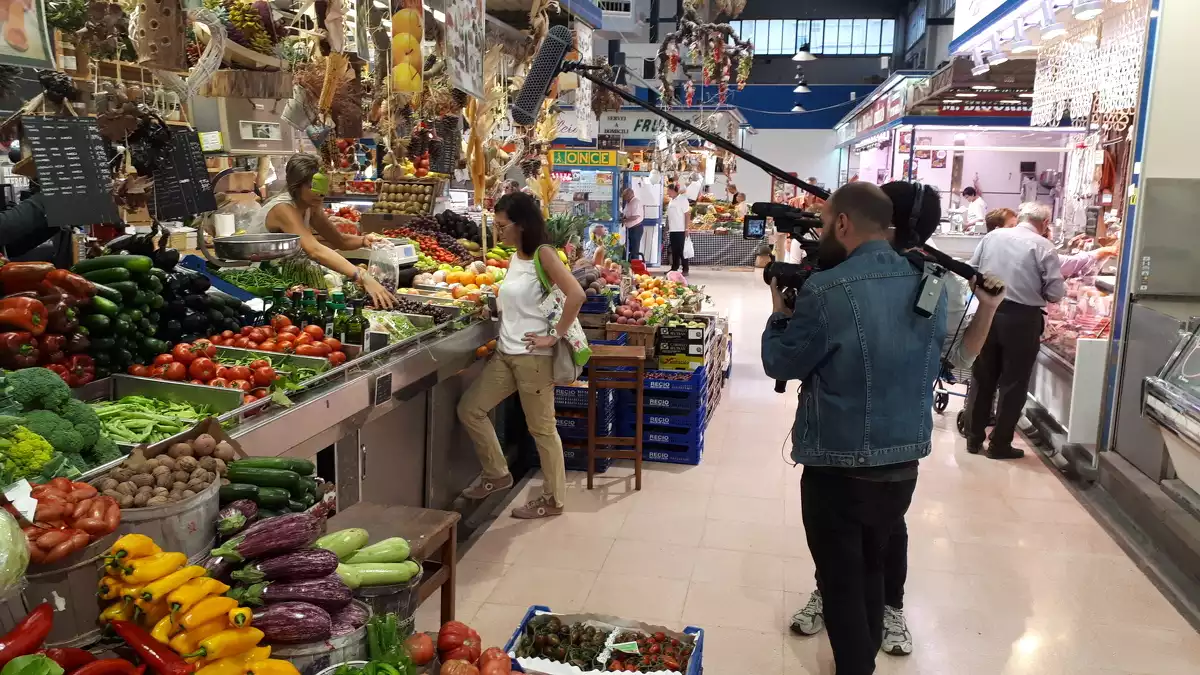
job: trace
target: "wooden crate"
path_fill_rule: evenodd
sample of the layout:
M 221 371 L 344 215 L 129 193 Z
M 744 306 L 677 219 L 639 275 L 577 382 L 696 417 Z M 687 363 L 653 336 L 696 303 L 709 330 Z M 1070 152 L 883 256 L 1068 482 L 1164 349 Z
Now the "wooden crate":
M 658 326 L 643 326 L 615 323 L 607 323 L 606 328 L 608 340 L 617 339 L 622 333 L 627 334 L 627 346 L 640 346 L 645 348 L 647 358 L 654 358 L 656 340 L 658 332 Z

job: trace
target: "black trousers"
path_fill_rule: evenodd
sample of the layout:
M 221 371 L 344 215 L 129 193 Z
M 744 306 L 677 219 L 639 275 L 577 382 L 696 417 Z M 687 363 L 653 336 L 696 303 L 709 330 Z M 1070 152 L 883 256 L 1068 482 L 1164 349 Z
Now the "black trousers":
M 641 244 L 644 227 L 640 225 L 627 228 L 626 255 L 626 260 L 642 259 Z
M 689 273 L 689 267 L 687 259 L 683 257 L 687 232 L 669 232 L 669 246 L 671 257 L 671 271 L 679 270 L 682 264 L 682 271 L 685 275 Z
M 994 427 L 990 437 L 991 444 L 998 447 L 1011 446 L 1017 424 L 1027 398 L 1029 382 L 1040 348 L 1040 340 L 1044 325 L 1044 317 L 1041 308 L 1004 300 L 998 308 L 986 341 L 972 368 L 971 388 L 966 404 L 968 442 L 975 444 L 983 444 L 997 390 L 999 396 Z
M 887 542 L 883 560 L 884 604 L 895 609 L 903 609 L 904 588 L 907 575 L 907 551 L 909 539 L 905 521 L 901 519 L 894 528 Z M 824 595 L 818 571 L 815 575 L 816 588 Z
M 875 659 L 882 641 L 884 598 L 884 572 L 889 542 L 894 531 L 901 526 L 915 489 L 916 479 L 891 482 L 869 481 L 834 472 L 806 468 L 802 476 L 802 514 L 807 540 L 821 584 L 825 621 L 838 675 L 869 675 L 875 671 Z

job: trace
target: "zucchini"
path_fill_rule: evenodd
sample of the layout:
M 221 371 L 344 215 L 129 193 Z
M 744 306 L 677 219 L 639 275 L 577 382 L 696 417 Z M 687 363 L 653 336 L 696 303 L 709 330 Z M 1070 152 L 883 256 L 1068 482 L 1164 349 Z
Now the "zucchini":
M 167 272 L 161 269 L 152 266 L 148 273 L 152 276 L 157 278 L 163 283 L 167 282 L 169 278 Z
M 277 510 L 264 508 L 260 508 L 258 512 L 260 520 L 263 520 L 281 515 L 282 515 L 282 512 Z
M 108 284 L 109 287 L 120 292 L 123 301 L 128 302 L 133 300 L 138 292 L 138 287 L 133 281 L 123 281 Z
M 229 468 L 239 467 L 273 469 L 293 471 L 300 476 L 311 476 L 315 470 L 315 465 L 310 460 L 287 458 L 255 457 L 236 460 L 229 464 Z M 315 493 L 316 485 L 314 480 L 311 488 Z
M 148 256 L 122 254 L 124 255 L 108 255 L 81 261 L 71 268 L 73 272 L 83 275 L 93 271 L 120 267 L 132 272 L 147 273 L 153 266 L 152 261 Z
M 108 333 L 112 328 L 113 321 L 110 317 L 103 314 L 91 314 L 85 316 L 80 319 L 81 325 L 87 327 L 91 335 L 100 336 Z
M 287 503 L 287 507 L 289 511 L 294 512 L 300 512 L 305 511 L 307 507 L 302 502 L 292 499 L 288 499 Z
M 114 338 L 104 337 L 97 337 L 90 340 L 90 346 L 89 350 L 94 353 L 99 353 L 106 352 L 116 346 Z
M 166 341 L 153 338 L 146 338 L 142 343 L 143 352 L 152 353 L 156 355 L 161 354 L 168 353 L 172 346 Z
M 304 495 L 304 488 L 300 481 L 300 476 L 294 471 L 279 469 L 236 466 L 239 462 L 234 462 L 229 467 L 227 477 L 232 483 L 247 483 L 263 487 L 284 488 L 292 495 L 298 497 Z
M 282 510 L 288 507 L 290 497 L 287 490 L 281 488 L 265 487 L 250 484 L 233 482 L 220 488 L 219 493 L 219 500 L 224 503 L 241 499 L 249 499 L 255 502 L 260 508 L 278 509 Z M 260 509 L 260 520 L 263 513 Z
M 128 335 L 134 332 L 135 329 L 133 325 L 128 319 L 128 315 L 119 315 L 112 323 L 113 330 L 114 330 L 121 335 Z
M 324 535 L 313 544 L 317 547 L 332 551 L 343 561 L 350 557 L 361 548 L 367 544 L 369 537 L 368 532 L 361 528 L 348 528 Z
M 123 300 L 121 293 L 115 289 L 103 284 L 94 284 L 96 291 L 96 297 L 102 297 L 114 303 L 121 303 Z
M 305 489 L 306 494 L 315 498 L 318 494 L 318 483 L 312 478 L 302 475 L 301 482 Z
M 140 321 L 143 317 L 143 313 L 139 310 L 135 308 L 127 310 L 127 316 L 131 322 L 136 322 Z
M 130 281 L 133 275 L 129 270 L 122 267 L 114 267 L 94 271 L 83 274 L 84 278 L 95 283 L 99 283 L 110 284 L 116 282 Z
M 92 298 L 91 304 L 91 308 L 97 313 L 110 317 L 116 316 L 121 310 L 120 306 L 116 303 L 105 297 L 103 297 L 98 294 Z

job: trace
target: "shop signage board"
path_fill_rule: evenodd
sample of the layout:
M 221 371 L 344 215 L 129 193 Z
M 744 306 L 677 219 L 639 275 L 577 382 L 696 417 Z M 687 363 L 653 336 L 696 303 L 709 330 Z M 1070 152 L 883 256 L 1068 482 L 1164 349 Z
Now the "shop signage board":
M 158 221 L 176 220 L 217 210 L 213 188 L 206 165 L 198 134 L 190 130 L 182 129 L 171 133 L 171 144 L 162 154 L 157 162 L 151 199 L 148 208 Z
M 679 132 L 684 131 L 656 115 L 647 111 L 627 111 L 603 113 L 597 121 L 594 117 L 589 120 L 595 124 L 595 134 L 600 135 L 618 135 L 627 140 L 654 140 L 660 132 Z M 557 134 L 558 138 L 574 138 L 583 139 L 582 133 L 575 119 L 575 115 L 559 115 Z M 711 111 L 670 111 L 674 115 L 695 126 L 700 126 L 715 113 Z M 726 137 L 729 117 L 718 112 L 720 123 L 716 126 L 718 136 Z
M 47 220 L 55 225 L 74 226 L 119 222 L 119 216 L 111 195 L 111 173 L 104 145 L 94 118 L 27 117 L 22 122 L 44 196 Z
M 483 62 L 485 25 L 483 0 L 447 0 L 445 13 L 446 59 L 447 71 L 452 85 L 480 100 L 486 98 L 484 83 Z
M 551 151 L 550 159 L 552 166 L 566 166 L 581 167 L 585 166 L 604 167 L 616 166 L 617 152 L 613 150 L 586 149 L 555 149 Z
M 962 102 L 942 102 L 939 106 L 939 116 L 985 116 L 1008 117 L 1028 117 L 1031 111 L 1028 103 L 1010 104 L 991 102 L 979 102 L 966 101 Z

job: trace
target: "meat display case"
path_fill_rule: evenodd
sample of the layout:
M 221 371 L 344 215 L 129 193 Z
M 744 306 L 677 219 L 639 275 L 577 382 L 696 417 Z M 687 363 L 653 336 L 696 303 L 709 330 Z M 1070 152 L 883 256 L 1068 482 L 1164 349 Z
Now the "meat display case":
M 1058 355 L 1068 364 L 1074 364 L 1076 359 L 1076 343 L 1079 338 L 1102 338 L 1108 336 L 1113 300 L 1112 292 L 1106 292 L 1102 283 L 1097 282 L 1108 277 L 1081 277 L 1066 280 L 1067 293 L 1063 300 L 1046 306 L 1046 324 L 1042 339 L 1044 347 Z
M 1157 426 L 1166 445 L 1171 462 L 1179 479 L 1193 491 L 1200 492 L 1200 327 L 1189 334 L 1185 333 L 1159 373 L 1144 379 L 1142 414 Z

